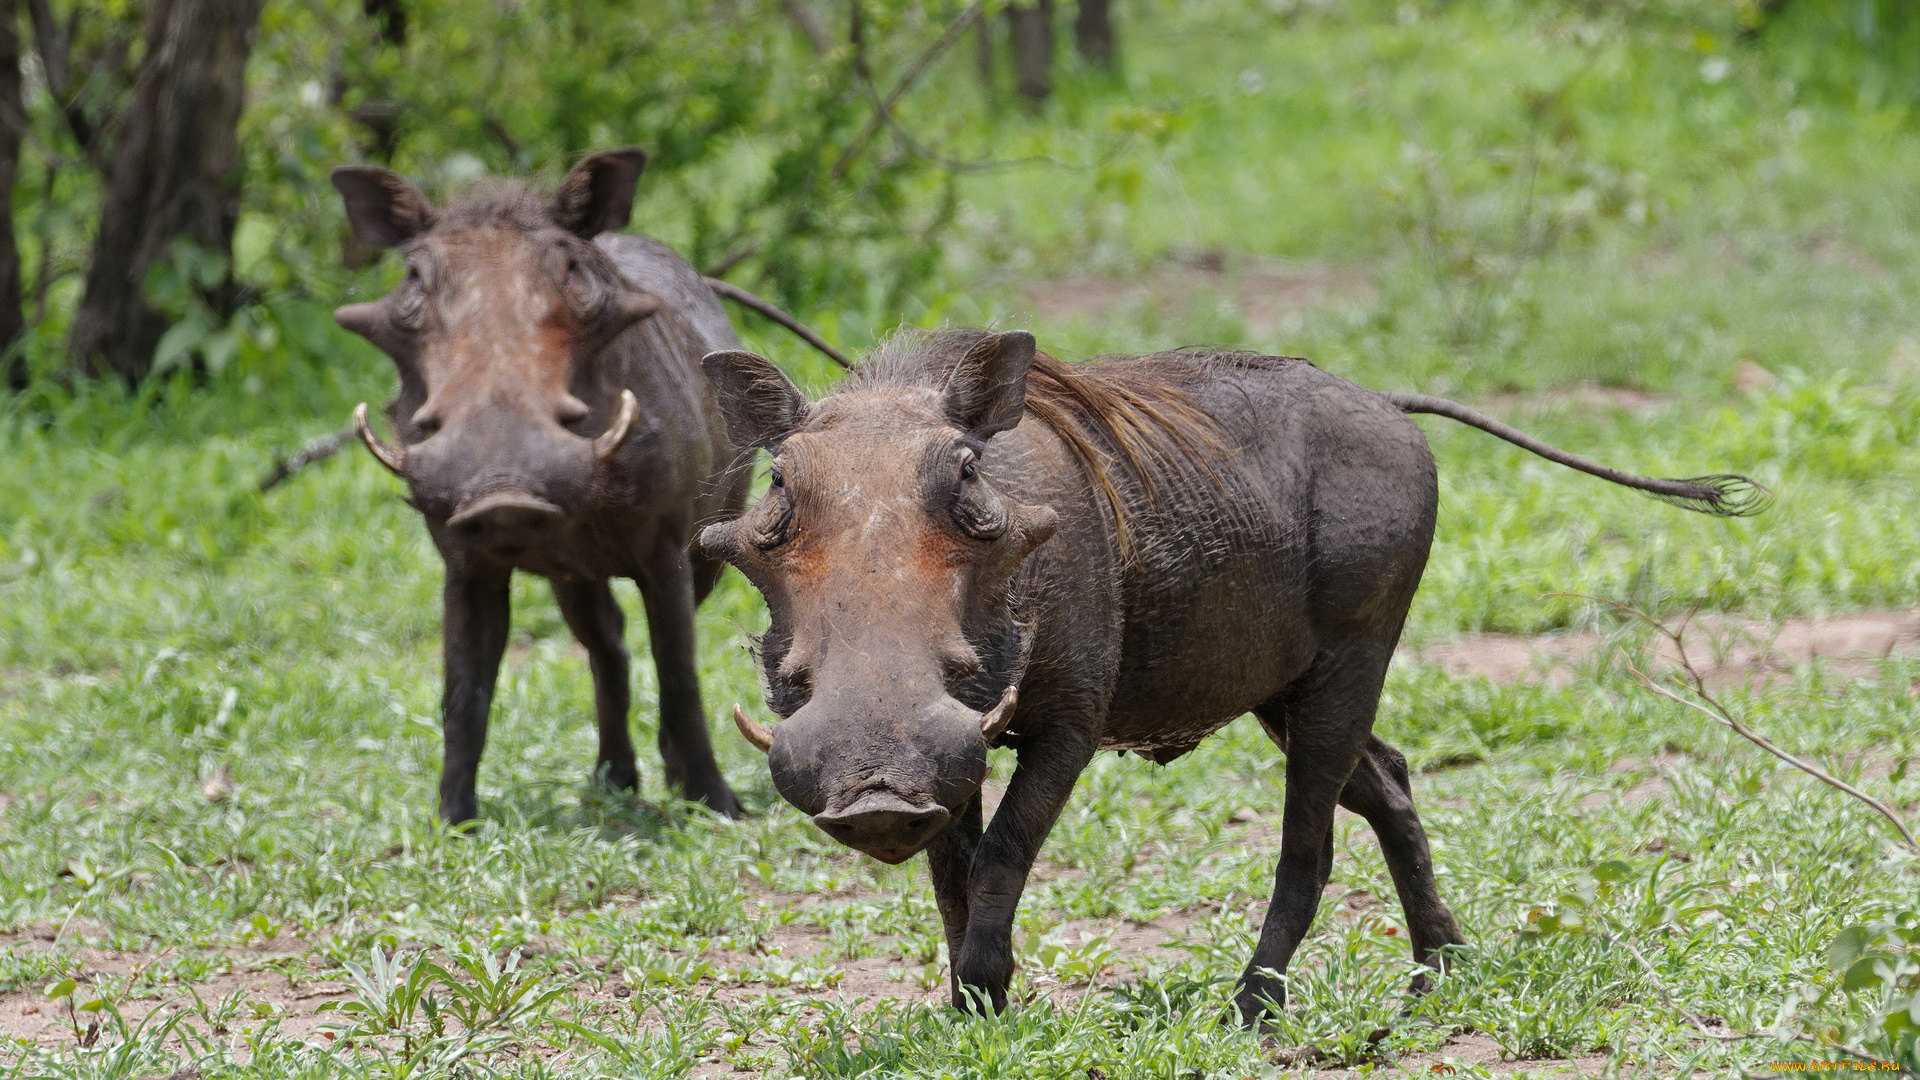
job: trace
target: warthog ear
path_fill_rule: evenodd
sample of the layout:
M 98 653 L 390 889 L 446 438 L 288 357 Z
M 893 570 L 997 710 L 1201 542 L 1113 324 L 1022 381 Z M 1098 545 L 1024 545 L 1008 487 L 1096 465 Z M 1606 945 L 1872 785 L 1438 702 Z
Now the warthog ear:
M 624 228 L 630 219 L 636 186 L 648 157 L 643 151 L 632 147 L 590 155 L 578 163 L 565 177 L 554 195 L 553 214 L 557 223 L 583 239 L 591 239 L 602 232 Z
M 973 437 L 983 440 L 1016 426 L 1024 413 L 1027 376 L 1036 352 L 1035 337 L 1023 330 L 985 336 L 955 366 L 944 392 L 944 409 L 949 420 Z
M 330 180 L 342 196 L 350 224 L 356 237 L 365 243 L 381 247 L 395 247 L 427 231 L 434 219 L 433 208 L 419 190 L 402 176 L 388 169 L 369 166 L 338 167 L 331 172 Z
M 715 387 L 731 441 L 737 447 L 773 449 L 806 419 L 810 405 L 805 396 L 778 367 L 762 357 L 742 351 L 720 351 L 707 354 L 701 362 L 704 372 Z

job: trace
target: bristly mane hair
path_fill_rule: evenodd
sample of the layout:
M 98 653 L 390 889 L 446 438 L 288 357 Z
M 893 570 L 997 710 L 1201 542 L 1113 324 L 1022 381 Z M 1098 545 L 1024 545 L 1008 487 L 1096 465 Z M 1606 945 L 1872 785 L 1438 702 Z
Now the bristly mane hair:
M 434 207 L 434 226 L 454 230 L 492 225 L 509 227 L 530 232 L 555 227 L 553 193 L 520 178 L 485 177 L 451 198 L 446 205 Z
M 1158 513 L 1166 496 L 1191 495 L 1200 483 L 1217 486 L 1221 480 L 1216 464 L 1225 448 L 1219 427 L 1177 384 L 1197 375 L 1204 355 L 1168 354 L 1089 366 L 1069 365 L 1043 352 L 1036 352 L 1026 383 L 1026 409 L 1055 433 L 1070 450 L 1108 508 L 1123 561 L 1136 554 L 1130 521 L 1141 512 Z M 944 386 L 956 365 L 993 335 L 989 331 L 969 329 L 928 330 L 912 328 L 889 334 L 849 376 L 843 388 L 854 391 L 892 385 Z M 1122 487 L 1129 480 L 1145 505 L 1130 501 Z M 1125 476 L 1117 476 L 1112 465 L 1116 456 Z

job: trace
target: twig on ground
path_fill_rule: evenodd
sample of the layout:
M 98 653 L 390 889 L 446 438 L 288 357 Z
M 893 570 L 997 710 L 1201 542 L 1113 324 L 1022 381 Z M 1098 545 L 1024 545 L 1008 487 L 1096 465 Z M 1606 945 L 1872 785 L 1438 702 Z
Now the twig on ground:
M 1601 941 L 1624 948 L 1641 966 L 1665 1005 L 1672 1011 L 1688 1020 L 1703 1038 L 1724 1042 L 1738 1042 L 1760 1037 L 1751 1033 L 1722 1034 L 1711 1031 L 1699 1018 L 1679 1004 L 1660 977 L 1648 958 L 1629 941 L 1617 935 L 1609 933 L 1601 935 Z
M 291 455 L 277 458 L 274 466 L 260 482 L 257 488 L 263 493 L 278 485 L 306 466 L 333 456 L 355 436 L 351 428 L 317 437 L 309 441 L 298 451 Z
M 1899 835 L 1901 845 L 1911 853 L 1920 854 L 1920 841 L 1896 811 L 1881 800 L 1834 776 L 1811 761 L 1790 753 L 1744 723 L 1709 690 L 1704 676 L 1693 662 L 1686 648 L 1686 626 L 1697 610 L 1697 605 L 1676 629 L 1629 604 L 1600 597 L 1589 596 L 1641 621 L 1665 637 L 1673 644 L 1689 698 L 1658 682 L 1630 661 L 1627 667 L 1646 689 L 1704 715 L 1777 758 L 1859 801 L 1889 822 Z
M 1688 688 L 1703 701 L 1690 700 L 1657 683 L 1629 662 L 1629 668 L 1645 687 L 1660 695 L 1707 716 L 1783 761 L 1858 800 L 1886 819 L 1900 835 L 1902 846 L 1920 855 L 1920 843 L 1899 816 L 1882 801 L 1843 781 L 1810 762 L 1787 752 L 1759 733 L 1745 726 L 1719 703 L 1697 685 Z

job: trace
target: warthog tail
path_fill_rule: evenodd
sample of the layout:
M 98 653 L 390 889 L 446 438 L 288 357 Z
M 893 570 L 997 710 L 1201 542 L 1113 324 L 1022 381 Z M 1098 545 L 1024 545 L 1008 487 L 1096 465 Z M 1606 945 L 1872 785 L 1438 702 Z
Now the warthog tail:
M 1774 494 L 1765 486 L 1745 476 L 1726 474 L 1674 479 L 1649 478 L 1622 472 L 1549 445 L 1484 414 L 1445 399 L 1409 393 L 1386 392 L 1380 395 L 1404 412 L 1444 416 L 1486 432 L 1547 459 L 1582 472 L 1653 495 L 1660 500 L 1690 510 L 1720 516 L 1753 516 L 1765 510 L 1773 502 Z

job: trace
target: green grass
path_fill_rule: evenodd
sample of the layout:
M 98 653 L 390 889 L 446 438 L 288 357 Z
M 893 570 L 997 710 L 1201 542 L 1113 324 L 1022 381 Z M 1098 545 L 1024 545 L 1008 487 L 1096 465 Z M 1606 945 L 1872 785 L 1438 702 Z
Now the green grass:
M 209 1077 L 455 1076 L 1160 1077 L 1272 1075 L 1277 1049 L 1316 1045 L 1330 1065 L 1403 1054 L 1421 1070 L 1446 1061 L 1454 1031 L 1481 1031 L 1514 1070 L 1721 1075 L 1829 1052 L 1780 1038 L 1830 1024 L 1852 1033 L 1876 1002 L 1834 994 L 1825 950 L 1842 928 L 1914 905 L 1915 867 L 1868 812 L 1596 662 L 1566 687 L 1487 684 L 1412 665 L 1395 668 L 1378 729 L 1408 752 L 1442 882 L 1472 946 L 1429 997 L 1408 999 L 1405 930 L 1379 852 L 1361 822 L 1342 818 L 1332 891 L 1293 970 L 1294 1003 L 1269 1040 L 1220 1024 L 1272 878 L 1284 762 L 1245 719 L 1166 768 L 1107 755 L 1092 767 L 1047 846 L 1020 918 L 1019 1010 L 992 1020 L 953 1015 L 927 995 L 946 981 L 939 923 L 921 865 L 885 868 L 833 846 L 773 794 L 762 760 L 721 723 L 730 702 L 758 700 L 744 634 L 765 624 L 757 597 L 733 574 L 701 610 L 704 688 L 723 766 L 756 814 L 735 824 L 671 801 L 652 753 L 653 672 L 634 665 L 644 791 L 632 801 L 593 792 L 589 678 L 543 585 L 522 579 L 472 835 L 446 835 L 430 819 L 438 764 L 438 561 L 394 481 L 355 451 L 262 496 L 252 487 L 273 456 L 390 392 L 386 362 L 339 335 L 330 361 L 153 388 L 143 400 L 44 388 L 0 415 L 0 1020 L 100 1020 L 96 1042 L 54 1028 L 0 1049 L 0 1076 L 145 1077 L 193 1066 Z M 1223 252 L 1220 302 L 1035 327 L 1067 355 L 1211 340 L 1304 354 L 1364 384 L 1477 396 L 1595 381 L 1667 395 L 1637 412 L 1549 403 L 1524 426 L 1579 453 L 1659 476 L 1745 471 L 1781 496 L 1766 517 L 1732 522 L 1692 516 L 1545 464 L 1476 432 L 1425 420 L 1443 476 L 1440 537 L 1407 634 L 1416 645 L 1475 631 L 1626 630 L 1582 592 L 1669 611 L 1689 600 L 1763 619 L 1920 604 L 1920 383 L 1900 366 L 1920 246 L 1909 220 L 1920 139 L 1879 114 L 1786 92 L 1765 52 L 1701 44 L 1686 12 L 1658 9 L 1595 30 L 1577 12 L 1489 3 L 1251 16 L 1222 5 L 1138 18 L 1121 87 L 1074 76 L 1044 119 L 972 117 L 959 76 L 913 107 L 1005 157 L 1035 151 L 1099 166 L 988 172 L 970 179 L 946 285 L 908 314 L 922 321 L 1011 321 L 1027 280 L 1093 272 L 1151 278 L 1169 257 Z M 1904 808 L 1918 801 L 1913 661 L 1890 661 L 1869 681 L 1813 670 L 1730 702 L 1764 731 Z M 1250 336 L 1230 287 L 1254 255 L 1357 266 L 1375 286 L 1368 296 L 1308 310 L 1282 338 Z M 1513 244 L 1517 180 L 1500 156 L 1535 154 L 1552 242 Z M 819 388 L 831 373 L 790 342 L 756 327 L 757 343 Z M 812 317 L 856 341 L 870 331 L 855 299 Z M 1771 388 L 1732 390 L 1742 360 L 1781 374 Z M 1698 1019 L 1762 1037 L 1725 1043 L 1699 1037 Z M 1564 103 L 1529 113 L 1528 94 L 1564 86 Z

